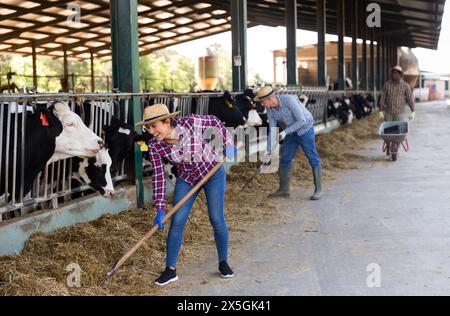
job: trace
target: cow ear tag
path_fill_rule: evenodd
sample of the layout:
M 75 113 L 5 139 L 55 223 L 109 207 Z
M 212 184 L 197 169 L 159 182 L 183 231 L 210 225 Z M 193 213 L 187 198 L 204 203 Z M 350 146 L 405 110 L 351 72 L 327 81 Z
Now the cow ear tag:
M 231 109 L 233 108 L 233 105 L 230 101 L 226 100 L 225 102 L 227 106 Z
M 148 146 L 147 145 L 144 141 L 140 141 L 136 143 L 141 146 L 140 147 L 141 152 L 148 152 L 149 150 Z
M 47 126 L 48 128 L 49 124 L 48 120 L 45 114 L 43 113 L 40 114 L 40 119 L 43 126 Z

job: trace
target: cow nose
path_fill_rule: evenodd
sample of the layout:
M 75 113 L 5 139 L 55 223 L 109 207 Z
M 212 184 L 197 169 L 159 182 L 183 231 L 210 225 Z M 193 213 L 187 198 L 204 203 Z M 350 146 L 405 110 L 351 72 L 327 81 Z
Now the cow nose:
M 105 144 L 103 140 L 99 140 L 98 143 L 98 144 L 101 150 L 102 149 L 103 149 Z
M 113 197 L 115 193 L 115 191 L 113 190 L 105 190 L 104 197 L 109 198 Z

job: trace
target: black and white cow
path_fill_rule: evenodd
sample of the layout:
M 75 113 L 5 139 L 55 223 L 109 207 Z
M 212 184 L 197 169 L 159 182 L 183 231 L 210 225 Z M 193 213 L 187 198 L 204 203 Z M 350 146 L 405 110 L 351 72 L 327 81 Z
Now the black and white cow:
M 347 97 L 342 98 L 344 99 L 337 98 L 335 101 L 329 100 L 328 101 L 327 107 L 328 117 L 332 117 L 333 116 L 337 119 L 339 120 L 342 125 L 351 124 L 353 120 L 354 116 L 353 112 L 351 108 L 351 102 L 349 98 Z
M 358 119 L 369 116 L 372 113 L 373 109 L 367 98 L 366 98 L 360 94 L 356 95 L 353 95 L 353 99 L 354 111 L 355 117 Z
M 44 170 L 46 165 L 61 159 L 77 156 L 83 156 L 90 157 L 95 156 L 104 145 L 103 141 L 85 126 L 79 116 L 71 111 L 67 103 L 63 102 L 56 102 L 48 108 L 46 103 L 32 108 L 27 108 L 21 105 L 3 104 L 2 136 L 1 140 L 2 144 L 0 190 L 0 196 L 6 193 L 11 200 L 13 183 L 14 167 L 13 160 L 15 151 L 13 138 L 15 127 L 15 121 L 17 116 L 17 136 L 18 142 L 16 150 L 16 156 L 19 162 L 22 156 L 22 148 L 20 140 L 22 139 L 22 131 L 25 131 L 24 171 L 23 195 L 28 194 L 31 190 L 33 182 L 39 173 Z M 20 199 L 21 164 L 16 162 L 15 200 Z M 12 114 L 9 131 L 7 121 L 8 106 L 21 109 Z M 6 166 L 6 154 L 8 133 L 9 135 L 9 162 Z M 26 122 L 22 129 L 22 118 L 24 114 Z M 5 192 L 7 184 L 9 192 Z
M 236 104 L 246 121 L 245 127 L 260 126 L 267 126 L 267 115 L 265 110 L 263 106 L 259 103 L 254 102 L 255 95 L 252 89 L 247 89 L 241 94 L 236 96 L 235 99 Z
M 87 158 L 76 157 L 72 159 L 72 188 L 75 188 L 81 184 L 88 185 L 95 191 L 100 193 L 104 197 L 109 198 L 113 196 L 115 192 L 114 185 L 112 180 L 111 171 L 112 160 L 109 154 L 109 148 L 102 148 L 96 155 L 95 157 Z
M 307 95 L 303 94 L 299 96 L 300 103 L 301 102 L 311 113 L 312 108 L 315 106 L 317 102 L 316 99 L 308 97 Z
M 218 118 L 223 122 L 225 126 L 237 128 L 236 127 L 245 125 L 245 118 L 237 106 L 237 105 L 229 91 L 225 91 L 223 96 L 217 97 L 212 97 L 209 99 L 208 110 L 207 114 L 216 116 Z M 193 99 L 193 105 L 192 103 L 193 112 L 196 113 L 197 101 L 196 99 Z

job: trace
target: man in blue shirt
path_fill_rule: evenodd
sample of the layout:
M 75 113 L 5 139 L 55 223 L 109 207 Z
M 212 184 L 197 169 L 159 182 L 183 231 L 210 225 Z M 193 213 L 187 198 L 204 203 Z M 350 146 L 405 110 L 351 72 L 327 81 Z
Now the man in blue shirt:
M 270 155 L 274 141 L 277 136 L 275 132 L 277 123 L 280 123 L 287 127 L 278 135 L 280 140 L 284 140 L 284 147 L 280 164 L 280 183 L 279 190 L 269 195 L 269 197 L 289 197 L 290 193 L 290 173 L 292 165 L 292 161 L 296 155 L 299 147 L 301 147 L 308 159 L 313 171 L 315 189 L 314 193 L 311 197 L 312 200 L 318 200 L 322 197 L 321 190 L 321 167 L 320 158 L 318 154 L 315 141 L 314 124 L 314 120 L 311 114 L 295 95 L 276 95 L 274 90 L 269 85 L 259 90 L 255 99 L 256 102 L 260 102 L 267 110 L 269 122 L 268 152 Z

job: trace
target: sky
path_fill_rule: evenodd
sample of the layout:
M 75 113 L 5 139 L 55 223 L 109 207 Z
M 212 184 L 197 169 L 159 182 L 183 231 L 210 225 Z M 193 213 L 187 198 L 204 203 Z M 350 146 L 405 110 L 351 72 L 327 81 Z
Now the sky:
M 248 65 L 249 78 L 251 78 L 257 73 L 266 81 L 273 81 L 273 62 L 272 51 L 286 48 L 286 31 L 284 27 L 276 27 L 256 26 L 258 27 L 249 28 L 247 33 Z M 450 74 L 450 1 L 446 1 L 438 50 L 432 50 L 420 48 L 413 49 L 414 54 L 418 57 L 421 70 Z M 206 53 L 206 48 L 212 44 L 216 43 L 220 43 L 225 50 L 231 53 L 231 32 L 228 32 L 220 34 L 173 46 L 171 48 L 195 61 Z M 313 44 L 317 44 L 317 33 L 303 30 L 297 30 L 297 42 L 298 46 Z M 337 40 L 337 37 L 333 35 L 327 35 L 325 40 Z M 352 41 L 349 37 L 345 41 Z

